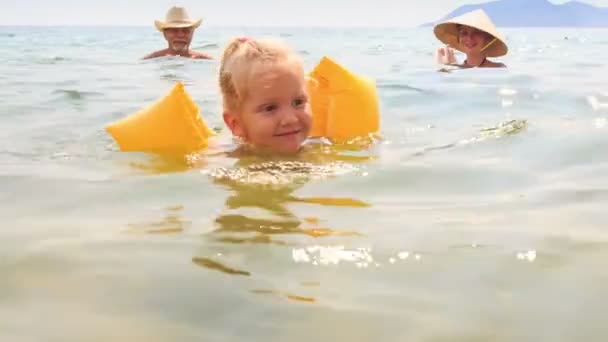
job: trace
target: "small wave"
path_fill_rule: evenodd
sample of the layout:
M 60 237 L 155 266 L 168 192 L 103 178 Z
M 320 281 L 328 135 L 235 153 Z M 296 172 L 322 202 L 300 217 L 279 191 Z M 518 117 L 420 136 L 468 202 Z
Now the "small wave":
M 166 73 L 168 74 L 163 74 L 159 77 L 163 80 L 166 80 L 172 82 L 172 83 L 179 82 L 183 83 L 186 86 L 191 86 L 195 84 L 195 80 L 189 79 L 184 75 L 178 75 L 174 73 Z
M 502 96 L 514 96 L 518 94 L 518 92 L 516 89 L 508 88 L 501 88 L 498 93 Z
M 80 90 L 65 89 L 58 89 L 54 91 L 53 90 L 53 94 L 57 94 L 65 96 L 67 99 L 72 100 L 82 100 L 88 97 L 95 96 L 99 96 L 104 94 L 98 92 L 78 91 Z
M 59 56 L 54 56 L 56 57 L 41 58 L 34 61 L 35 64 L 45 64 L 43 65 L 52 64 L 57 64 L 62 62 L 66 62 L 71 60 L 70 58 Z
M 376 56 L 383 55 L 385 52 L 385 48 L 383 44 L 379 44 L 372 47 L 369 47 L 367 50 L 367 55 Z
M 161 75 L 161 79 L 173 81 L 178 81 L 180 80 L 180 76 L 174 73 L 166 73 Z
M 348 163 L 336 162 L 320 165 L 305 162 L 291 161 L 284 161 L 276 162 L 270 161 L 254 164 L 246 167 L 232 168 L 219 168 L 212 170 L 206 170 L 202 172 L 221 182 L 266 186 L 283 186 L 301 183 L 311 180 L 325 178 L 350 173 L 359 169 Z
M 498 138 L 517 134 L 525 130 L 528 126 L 527 120 L 513 120 L 501 123 L 497 126 L 483 129 L 481 131 L 483 137 L 493 137 Z
M 524 131 L 528 126 L 527 120 L 512 120 L 510 121 L 504 122 L 492 127 L 482 129 L 480 135 L 467 139 L 461 140 L 457 142 L 449 143 L 441 145 L 427 147 L 420 151 L 413 154 L 413 157 L 420 157 L 432 152 L 451 149 L 459 146 L 468 145 L 474 143 L 481 142 L 487 139 L 492 138 L 498 139 L 504 137 L 518 134 Z
M 594 111 L 605 110 L 603 109 L 608 109 L 608 96 L 593 96 L 592 95 L 587 97 L 587 101 Z M 605 102 L 603 98 L 601 97 L 606 97 L 606 101 Z
M 186 64 L 186 60 L 184 57 L 178 56 L 164 56 L 154 59 L 152 59 L 152 61 L 156 61 L 162 65 L 160 66 L 162 70 L 176 70 L 182 68 L 188 64 Z
M 253 290 L 250 291 L 250 292 L 257 295 L 272 295 L 285 298 L 292 301 L 309 303 L 313 303 L 317 300 L 313 297 L 307 297 L 279 291 L 275 290 L 257 289 Z
M 580 63 L 576 63 L 572 66 L 576 69 L 577 68 L 590 68 L 594 69 L 597 68 L 601 68 L 605 65 L 601 63 L 587 62 L 578 62 Z
M 423 89 L 407 85 L 408 84 L 392 83 L 389 82 L 385 83 L 379 83 L 378 86 L 379 89 L 394 90 L 402 90 L 413 91 L 421 93 L 426 93 L 427 91 Z
M 211 49 L 215 49 L 220 47 L 219 44 L 215 43 L 208 43 L 204 44 L 193 47 L 194 50 L 200 50 Z
M 217 271 L 231 275 L 244 276 L 251 276 L 250 272 L 226 266 L 224 264 L 206 257 L 195 257 L 191 259 L 195 265 L 209 269 Z
M 361 268 L 366 268 L 369 266 L 379 266 L 374 257 L 371 248 L 367 248 L 347 249 L 343 246 L 325 246 L 314 245 L 303 248 L 296 248 L 292 249 L 292 258 L 295 263 L 305 263 L 320 266 L 338 265 L 342 263 L 351 263 Z

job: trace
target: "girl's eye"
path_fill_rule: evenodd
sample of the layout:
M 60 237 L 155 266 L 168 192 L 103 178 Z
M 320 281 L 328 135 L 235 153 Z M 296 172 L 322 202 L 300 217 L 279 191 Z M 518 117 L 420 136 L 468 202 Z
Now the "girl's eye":
M 305 104 L 306 104 L 306 99 L 302 98 L 297 98 L 292 101 L 292 105 L 295 107 L 299 107 Z
M 267 105 L 263 107 L 263 111 L 266 112 L 272 112 L 276 110 L 277 108 L 277 106 L 273 104 L 269 105 Z

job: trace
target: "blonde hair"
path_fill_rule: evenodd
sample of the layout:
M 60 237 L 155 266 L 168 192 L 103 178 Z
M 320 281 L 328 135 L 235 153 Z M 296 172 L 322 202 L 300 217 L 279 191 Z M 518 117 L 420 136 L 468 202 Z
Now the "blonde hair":
M 262 39 L 258 40 L 250 38 L 235 38 L 225 47 L 223 55 L 220 65 L 219 78 L 219 83 L 223 99 L 224 110 L 234 111 L 239 109 L 247 95 L 248 85 L 251 77 L 255 70 L 261 66 L 283 62 L 290 62 L 303 69 L 302 63 L 298 56 L 285 44 L 279 41 L 266 39 Z

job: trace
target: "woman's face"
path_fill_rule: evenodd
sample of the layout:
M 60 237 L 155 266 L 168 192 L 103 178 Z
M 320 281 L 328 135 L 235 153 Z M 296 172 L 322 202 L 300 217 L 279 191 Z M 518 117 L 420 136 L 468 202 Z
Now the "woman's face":
M 473 53 L 478 54 L 482 53 L 482 49 L 489 43 L 492 37 L 487 33 L 483 31 L 464 25 L 459 28 L 458 33 L 458 39 L 461 47 L 463 51 L 467 54 Z

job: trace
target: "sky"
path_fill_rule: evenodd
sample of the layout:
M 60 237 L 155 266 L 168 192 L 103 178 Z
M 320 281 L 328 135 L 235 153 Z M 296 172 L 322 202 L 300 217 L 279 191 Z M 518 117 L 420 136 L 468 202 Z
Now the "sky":
M 436 20 L 463 4 L 488 2 L 477 0 L 308 0 L 299 2 L 294 0 L 145 0 L 0 0 L 0 25 L 111 25 L 152 26 L 154 19 L 163 19 L 169 6 L 178 5 L 186 7 L 192 17 L 203 17 L 205 25 L 214 26 L 399 26 L 409 27 Z M 598 6 L 608 7 L 608 0 L 578 0 Z M 554 3 L 564 3 L 568 0 L 549 0 Z

